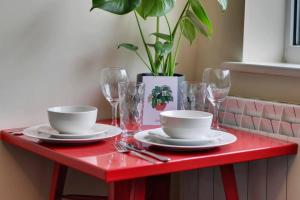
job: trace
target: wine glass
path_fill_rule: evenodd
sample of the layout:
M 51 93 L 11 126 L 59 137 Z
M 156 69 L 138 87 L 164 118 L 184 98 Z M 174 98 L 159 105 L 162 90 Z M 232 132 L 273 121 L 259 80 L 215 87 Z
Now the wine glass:
M 119 102 L 118 87 L 118 83 L 120 82 L 124 82 L 128 81 L 128 79 L 127 74 L 125 69 L 117 67 L 112 67 L 114 68 L 105 68 L 101 70 L 100 79 L 100 84 L 102 91 L 103 94 L 107 100 L 108 100 L 112 107 L 112 125 L 117 126 L 118 126 L 117 119 L 117 110 Z
M 213 112 L 213 119 L 212 128 L 217 130 L 220 129 L 219 124 L 218 118 L 220 103 L 225 100 L 225 99 L 229 92 L 231 85 L 230 74 L 230 70 L 217 68 L 208 68 L 204 70 L 203 76 L 203 80 L 207 85 L 207 97 L 213 106 L 214 111 Z

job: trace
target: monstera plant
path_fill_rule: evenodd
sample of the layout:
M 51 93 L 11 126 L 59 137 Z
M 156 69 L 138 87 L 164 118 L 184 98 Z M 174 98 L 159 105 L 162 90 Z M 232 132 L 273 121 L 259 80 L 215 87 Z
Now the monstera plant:
M 179 45 L 183 36 L 192 44 L 198 33 L 210 38 L 213 32 L 212 24 L 200 0 L 186 0 L 185 4 L 179 17 L 173 27 L 168 19 L 167 15 L 175 6 L 177 0 L 92 0 L 93 5 L 91 10 L 98 8 L 115 14 L 122 15 L 133 12 L 138 26 L 139 31 L 147 57 L 147 59 L 143 58 L 139 48 L 135 44 L 129 43 L 123 43 L 118 45 L 118 48 L 125 48 L 135 53 L 150 71 L 154 75 L 173 76 L 176 64 L 177 57 L 178 55 Z M 156 24 L 155 31 L 148 37 L 155 37 L 152 40 L 145 37 L 145 34 L 142 28 L 141 20 L 147 21 L 151 17 L 156 17 Z M 227 0 L 217 0 L 218 3 L 223 11 L 227 9 Z M 163 22 L 168 28 L 168 33 L 161 32 L 160 28 Z M 153 42 L 148 42 L 147 39 Z

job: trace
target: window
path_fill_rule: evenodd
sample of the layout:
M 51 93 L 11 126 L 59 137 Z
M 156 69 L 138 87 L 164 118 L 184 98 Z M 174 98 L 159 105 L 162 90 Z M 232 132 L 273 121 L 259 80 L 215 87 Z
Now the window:
M 295 0 L 294 4 L 293 13 L 293 45 L 295 45 L 299 46 L 300 44 L 300 0 Z
M 287 16 L 286 29 L 286 33 L 285 58 L 288 63 L 300 63 L 300 0 L 289 0 L 287 4 Z

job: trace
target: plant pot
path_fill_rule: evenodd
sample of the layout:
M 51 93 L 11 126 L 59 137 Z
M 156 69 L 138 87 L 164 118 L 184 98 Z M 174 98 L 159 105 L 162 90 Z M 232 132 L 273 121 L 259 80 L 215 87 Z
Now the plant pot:
M 154 76 L 150 73 L 143 73 L 137 75 L 137 82 L 145 82 L 145 90 L 143 122 L 144 125 L 160 125 L 160 118 L 159 114 L 161 111 L 172 110 L 176 110 L 180 109 L 181 101 L 180 96 L 180 92 L 179 87 L 182 81 L 184 81 L 184 76 L 180 74 L 174 74 L 174 76 Z
M 164 111 L 167 105 L 166 103 L 160 103 L 156 105 L 155 109 L 158 111 Z

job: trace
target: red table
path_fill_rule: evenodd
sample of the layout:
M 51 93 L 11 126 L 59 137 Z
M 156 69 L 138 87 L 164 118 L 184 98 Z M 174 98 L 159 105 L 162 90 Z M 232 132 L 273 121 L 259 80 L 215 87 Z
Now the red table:
M 244 162 L 273 157 L 297 153 L 297 144 L 279 140 L 245 132 L 240 130 L 228 129 L 228 131 L 237 136 L 238 140 L 233 144 L 203 152 L 178 152 L 162 151 L 154 150 L 158 153 L 170 157 L 171 161 L 167 163 L 152 164 L 148 162 L 129 154 L 125 154 L 116 152 L 112 144 L 112 140 L 97 143 L 83 146 L 62 146 L 46 144 L 39 144 L 24 136 L 17 136 L 13 135 L 6 130 L 3 130 L 0 135 L 3 142 L 16 146 L 44 157 L 55 162 L 54 166 L 49 200 L 59 200 L 63 194 L 63 190 L 66 174 L 69 167 L 98 178 L 109 183 L 109 200 L 142 200 L 146 199 L 155 200 L 169 200 L 170 173 L 214 166 L 220 166 L 224 189 L 227 200 L 237 200 L 238 196 L 233 165 L 235 163 Z M 151 127 L 143 127 L 146 129 Z

